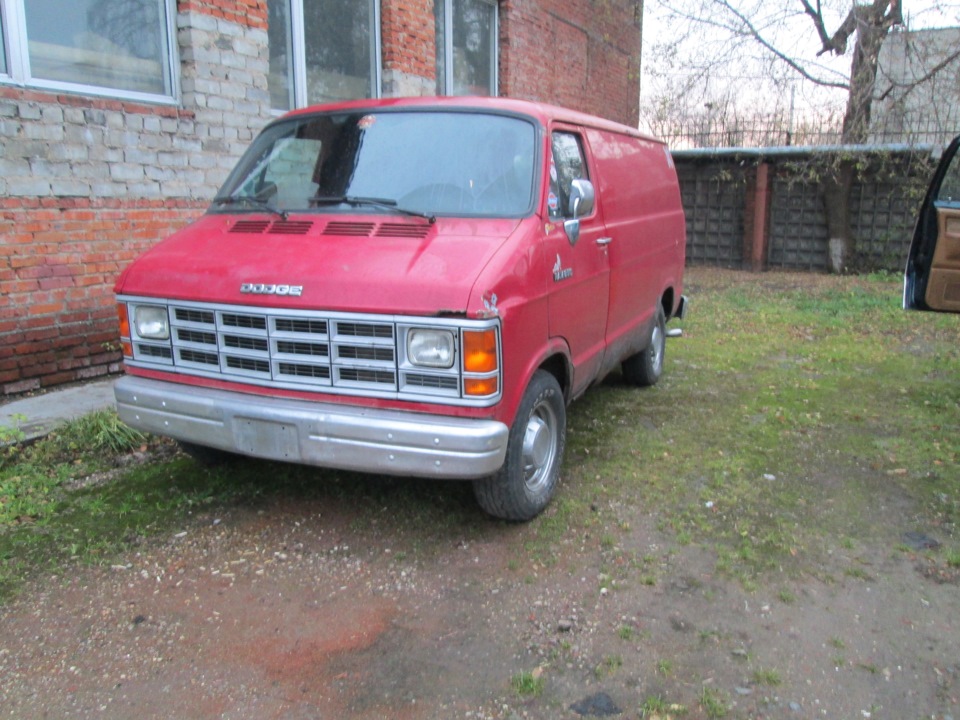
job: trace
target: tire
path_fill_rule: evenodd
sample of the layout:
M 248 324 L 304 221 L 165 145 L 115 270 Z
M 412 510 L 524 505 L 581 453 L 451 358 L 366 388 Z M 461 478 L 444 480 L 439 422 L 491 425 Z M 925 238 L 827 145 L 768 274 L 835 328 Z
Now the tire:
M 500 470 L 492 476 L 474 481 L 474 493 L 479 504 L 489 515 L 509 521 L 523 521 L 530 520 L 544 510 L 554 496 L 565 446 L 566 426 L 565 406 L 561 388 L 554 376 L 544 370 L 537 370 L 523 395 L 514 423 L 510 429 L 505 461 Z
M 663 309 L 658 305 L 655 314 L 655 318 L 648 343 L 645 349 L 629 357 L 622 362 L 622 372 L 624 378 L 629 384 L 642 387 L 654 386 L 659 380 L 663 372 L 666 342 L 665 317 Z
M 234 454 L 221 450 L 180 440 L 177 443 L 181 451 L 192 458 L 198 463 L 206 467 L 213 467 L 225 464 L 236 458 Z

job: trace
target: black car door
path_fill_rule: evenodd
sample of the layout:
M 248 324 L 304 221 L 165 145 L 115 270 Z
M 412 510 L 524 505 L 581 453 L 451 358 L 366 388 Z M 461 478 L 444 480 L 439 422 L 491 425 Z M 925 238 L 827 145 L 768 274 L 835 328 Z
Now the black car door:
M 960 313 L 960 152 L 960 135 L 952 141 L 944 153 L 922 204 L 906 266 L 904 290 L 904 308 Z

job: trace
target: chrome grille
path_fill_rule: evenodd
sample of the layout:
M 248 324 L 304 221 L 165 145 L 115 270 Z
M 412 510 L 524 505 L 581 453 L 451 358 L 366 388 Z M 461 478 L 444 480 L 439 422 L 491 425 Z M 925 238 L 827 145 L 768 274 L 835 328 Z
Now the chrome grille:
M 175 309 L 175 316 L 178 321 L 195 323 L 212 324 L 214 321 L 214 313 L 212 312 L 180 308 Z
M 301 334 L 312 334 L 323 335 L 327 334 L 327 322 L 323 320 L 313 320 L 282 318 L 275 318 L 275 329 L 280 332 L 289 332 Z
M 459 360 L 447 368 L 416 367 L 407 356 L 407 334 L 418 328 L 440 328 L 458 334 L 461 327 L 488 327 L 492 321 L 455 321 L 447 319 L 355 314 L 170 301 L 166 303 L 170 325 L 169 340 L 150 339 L 135 335 L 130 339 L 134 357 L 126 359 L 131 365 L 266 387 L 471 405 L 491 405 L 499 396 L 476 399 L 465 397 Z M 139 304 L 155 306 L 164 301 L 126 297 L 131 318 Z

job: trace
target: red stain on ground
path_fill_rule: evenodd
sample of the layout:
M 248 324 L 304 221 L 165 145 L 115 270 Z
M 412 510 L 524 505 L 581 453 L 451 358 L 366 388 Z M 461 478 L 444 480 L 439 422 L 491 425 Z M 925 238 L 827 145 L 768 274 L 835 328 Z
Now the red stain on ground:
M 264 686 L 272 687 L 272 694 L 290 703 L 315 705 L 331 712 L 348 704 L 358 686 L 354 678 L 340 670 L 331 670 L 331 664 L 345 654 L 368 649 L 390 628 L 397 611 L 393 602 L 367 597 L 360 601 L 355 597 L 344 597 L 307 607 L 285 608 L 269 618 L 269 624 L 261 622 L 259 627 L 249 628 L 249 633 L 239 640 L 233 632 L 232 641 L 219 646 L 218 661 L 244 665 L 246 670 L 264 676 Z

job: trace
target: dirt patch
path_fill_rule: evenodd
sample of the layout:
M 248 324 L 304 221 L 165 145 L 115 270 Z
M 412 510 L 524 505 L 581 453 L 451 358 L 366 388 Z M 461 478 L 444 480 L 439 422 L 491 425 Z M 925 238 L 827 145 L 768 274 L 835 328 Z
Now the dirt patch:
M 413 560 L 403 555 L 413 536 L 390 525 L 379 529 L 350 527 L 347 508 L 295 503 L 280 497 L 259 508 L 237 508 L 222 518 L 198 517 L 178 536 L 109 569 L 77 569 L 68 577 L 42 579 L 1 611 L 0 642 L 1 706 L 10 717 L 372 718 L 578 718 L 572 706 L 598 693 L 606 693 L 623 717 L 638 718 L 652 697 L 686 706 L 686 718 L 714 717 L 716 702 L 738 718 L 945 718 L 956 712 L 960 639 L 957 588 L 930 569 L 930 558 L 894 549 L 899 540 L 894 526 L 876 545 L 857 552 L 855 574 L 849 557 L 830 557 L 814 577 L 771 577 L 768 586 L 751 593 L 716 572 L 711 554 L 694 546 L 682 547 L 656 529 L 656 518 L 640 516 L 614 547 L 587 536 L 552 568 L 524 561 L 524 530 L 492 523 L 476 532 L 451 527 L 439 535 L 440 547 Z M 510 686 L 514 675 L 536 671 L 544 681 L 540 695 L 520 696 Z M 638 569 L 634 549 L 643 549 L 644 567 Z

